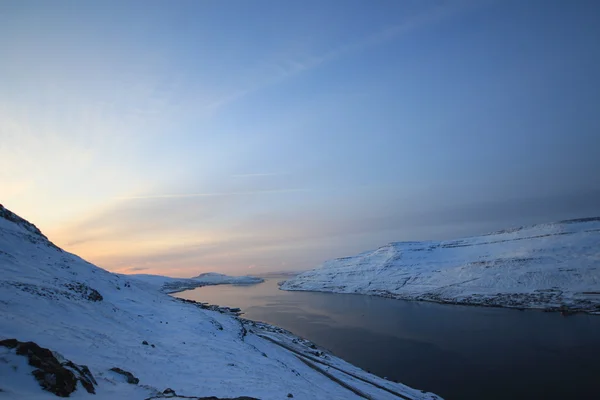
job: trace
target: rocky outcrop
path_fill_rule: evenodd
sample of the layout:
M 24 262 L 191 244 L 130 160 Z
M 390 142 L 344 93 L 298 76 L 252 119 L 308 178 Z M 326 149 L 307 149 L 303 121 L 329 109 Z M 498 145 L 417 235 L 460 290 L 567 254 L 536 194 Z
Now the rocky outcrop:
M 175 391 L 170 388 L 166 388 L 161 394 L 145 399 L 146 400 L 163 399 L 167 398 L 172 399 L 177 399 L 177 398 L 181 399 L 204 400 L 261 400 L 259 399 L 245 396 L 233 398 L 221 398 L 213 396 L 207 397 L 203 397 L 187 396 L 177 395 Z
M 166 399 L 164 398 L 171 399 L 181 399 L 202 400 L 261 400 L 259 399 L 245 396 L 233 398 L 221 398 L 213 396 L 209 397 L 182 396 L 174 394 L 162 394 L 157 396 L 149 397 L 144 400 Z
M 11 281 L 4 281 L 0 280 L 0 286 L 11 286 L 28 293 L 54 300 L 68 299 L 72 300 L 81 299 L 93 302 L 103 301 L 103 296 L 98 291 L 85 284 L 78 282 L 71 282 L 61 285 L 62 288 L 66 288 L 68 290 L 63 290 L 56 287 Z
M 93 301 L 103 301 L 103 296 L 96 290 L 83 283 L 79 282 L 74 282 L 72 283 L 68 283 L 64 286 L 71 291 L 80 295 L 86 300 Z
M 51 350 L 41 347 L 33 342 L 21 342 L 16 339 L 8 339 L 0 341 L 0 345 L 8 348 L 15 349 L 17 355 L 27 356 L 29 365 L 38 368 L 31 372 L 35 378 L 43 389 L 61 397 L 67 397 L 77 389 L 77 382 L 79 381 L 88 393 L 94 394 L 96 382 L 88 367 L 83 365 L 78 365 L 68 360 L 61 362 Z
M 41 231 L 33 224 L 7 209 L 0 204 L 0 217 L 12 222 L 26 229 L 30 232 L 38 235 L 42 237 L 47 239 L 47 237 L 41 233 Z
M 26 236 L 27 240 L 33 243 L 44 243 L 49 246 L 54 248 L 62 252 L 63 250 L 59 248 L 55 245 L 33 224 L 7 209 L 0 203 L 0 217 L 12 222 L 19 226 L 20 226 L 29 232 Z
M 239 316 L 243 314 L 240 308 L 236 307 L 230 307 L 214 305 L 209 304 L 187 299 L 175 298 L 175 300 L 180 301 L 186 303 L 192 304 L 202 309 L 206 309 L 224 314 Z
M 129 372 L 117 367 L 114 367 L 110 369 L 110 370 L 126 377 L 127 382 L 131 384 L 138 384 L 140 380 L 136 377 L 130 372 Z

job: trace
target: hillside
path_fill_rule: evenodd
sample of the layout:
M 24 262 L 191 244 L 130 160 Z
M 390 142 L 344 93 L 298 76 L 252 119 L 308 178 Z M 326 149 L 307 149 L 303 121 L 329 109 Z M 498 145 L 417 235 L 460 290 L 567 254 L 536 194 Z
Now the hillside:
M 281 289 L 367 294 L 403 299 L 479 305 L 578 311 L 600 313 L 600 218 L 587 218 L 511 229 L 480 236 L 448 241 L 404 242 L 391 243 L 376 250 L 362 253 L 355 256 L 330 260 L 319 267 L 301 274 L 283 283 Z
M 197 304 L 172 298 L 161 291 L 159 286 L 139 279 L 110 273 L 56 247 L 35 226 L 0 206 L 0 399 L 41 399 L 63 397 L 102 399 L 210 398 L 263 399 L 339 399 L 362 398 L 393 399 L 433 399 L 438 397 L 369 374 L 282 330 L 202 308 Z

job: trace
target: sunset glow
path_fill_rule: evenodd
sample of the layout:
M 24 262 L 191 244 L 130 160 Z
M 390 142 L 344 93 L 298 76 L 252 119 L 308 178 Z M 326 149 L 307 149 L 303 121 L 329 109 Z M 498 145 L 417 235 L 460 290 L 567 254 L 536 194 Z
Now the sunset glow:
M 37 225 L 58 245 L 112 271 L 192 276 L 205 271 L 235 273 L 309 269 L 325 260 L 370 249 L 391 241 L 450 238 L 478 234 L 516 224 L 552 221 L 597 213 L 600 198 L 598 117 L 600 56 L 597 21 L 586 5 L 544 7 L 535 2 L 432 1 L 379 3 L 378 7 L 356 1 L 344 8 L 335 2 L 236 2 L 235 8 L 225 2 L 119 2 L 23 1 L 0 5 L 0 202 Z

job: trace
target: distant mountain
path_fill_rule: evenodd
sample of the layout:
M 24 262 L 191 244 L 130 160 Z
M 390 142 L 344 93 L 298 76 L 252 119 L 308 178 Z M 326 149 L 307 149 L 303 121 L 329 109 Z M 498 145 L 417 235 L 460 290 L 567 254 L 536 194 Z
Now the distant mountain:
M 209 272 L 211 273 L 204 273 L 192 278 L 175 278 L 157 275 L 142 274 L 126 275 L 152 285 L 166 293 L 173 293 L 209 285 L 228 284 L 242 285 L 243 284 L 254 284 L 263 282 L 263 279 L 250 276 L 230 276 L 222 274 Z
M 165 282 L 173 282 L 174 277 L 136 277 L 110 273 L 56 247 L 31 223 L 0 206 L 0 399 L 49 399 L 72 396 L 78 399 L 159 399 L 163 398 L 214 399 L 359 399 L 363 398 L 396 399 L 436 399 L 434 395 L 376 377 L 279 328 L 249 321 L 206 309 L 202 304 L 176 299 L 162 292 Z M 204 274 L 190 280 L 196 284 L 252 280 L 248 278 L 232 278 L 217 274 Z
M 583 311 L 600 314 L 600 217 L 594 217 L 509 229 L 480 236 L 447 241 L 397 242 L 354 256 L 327 261 L 318 268 L 306 272 L 284 282 L 280 288 L 286 290 L 303 290 L 376 295 L 400 299 L 433 301 L 447 303 L 570 311 Z
M 257 276 L 263 278 L 274 278 L 291 277 L 295 276 L 303 272 L 304 272 L 304 270 L 302 271 L 274 271 L 266 272 L 255 274 Z
M 209 282 L 213 282 L 215 284 L 251 284 L 263 282 L 263 279 L 251 276 L 230 276 L 223 274 L 211 272 L 203 273 L 191 279 L 209 283 Z

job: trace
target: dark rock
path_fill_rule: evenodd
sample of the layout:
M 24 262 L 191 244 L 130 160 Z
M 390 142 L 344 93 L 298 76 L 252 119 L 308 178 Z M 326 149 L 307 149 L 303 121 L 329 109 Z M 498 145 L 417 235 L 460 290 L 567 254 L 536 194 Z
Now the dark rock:
M 78 282 L 66 283 L 65 287 L 71 291 L 80 295 L 85 299 L 90 301 L 94 301 L 94 302 L 103 300 L 103 296 L 96 290 L 83 283 Z
M 76 390 L 76 383 L 77 381 L 74 375 L 71 371 L 66 369 L 60 370 L 61 369 L 48 368 L 47 370 L 37 369 L 32 372 L 33 375 L 43 389 L 61 397 L 67 397 Z
M 293 398 L 294 397 L 293 394 L 289 393 L 287 395 L 288 398 Z
M 144 345 L 149 345 L 149 343 L 145 340 L 141 343 Z
M 0 345 L 10 348 L 16 348 L 16 354 L 28 357 L 28 364 L 37 368 L 32 373 L 42 388 L 61 397 L 67 397 L 77 389 L 77 381 L 80 381 L 85 389 L 90 393 L 95 393 L 94 385 L 97 384 L 92 374 L 86 366 L 80 366 L 70 361 L 67 361 L 61 364 L 51 351 L 47 348 L 43 348 L 33 342 L 20 342 L 15 339 L 9 339 L 0 341 Z
M 66 361 L 68 362 L 63 363 L 63 366 L 70 368 L 76 372 L 83 387 L 90 393 L 95 393 L 94 385 L 98 385 L 96 381 L 88 367 L 84 365 L 77 365 L 70 361 Z
M 155 348 L 155 345 L 153 344 L 150 345 L 152 346 L 150 347 Z
M 0 342 L 0 346 L 8 347 L 9 348 L 16 348 L 19 342 L 15 339 L 6 339 L 1 341 Z
M 86 375 L 94 385 L 97 385 L 97 383 L 88 367 L 85 365 L 81 365 L 82 374 Z
M 126 377 L 128 383 L 133 384 L 138 384 L 140 380 L 136 377 L 130 372 L 129 372 L 117 367 L 114 367 L 110 369 L 110 370 Z
M 163 393 L 164 394 L 176 396 L 177 395 L 175 391 L 173 389 L 169 388 L 168 388 L 164 390 Z
M 46 236 L 42 234 L 42 232 L 33 224 L 24 219 L 7 209 L 0 203 L 0 217 L 12 222 L 23 227 L 33 234 L 38 236 L 44 239 L 49 242 Z
M 165 395 L 164 393 L 157 396 L 147 398 L 146 400 L 151 400 L 169 398 L 185 399 L 198 400 L 261 400 L 256 398 L 252 397 L 243 396 L 234 398 L 219 398 L 214 396 L 206 397 L 181 396 L 174 394 L 166 393 Z

